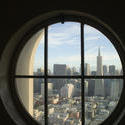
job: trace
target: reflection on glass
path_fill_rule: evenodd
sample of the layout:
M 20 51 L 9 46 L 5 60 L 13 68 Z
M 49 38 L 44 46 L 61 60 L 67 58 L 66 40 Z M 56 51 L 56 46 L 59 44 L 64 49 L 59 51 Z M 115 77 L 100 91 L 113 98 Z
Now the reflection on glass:
M 81 61 L 80 52 L 80 23 L 68 22 L 63 23 L 65 24 L 59 23 L 54 24 L 50 26 L 49 25 L 48 32 L 48 64 L 49 68 L 48 73 L 51 75 L 79 75 L 80 73 L 80 59 Z
M 21 79 L 17 78 L 19 79 L 16 79 L 16 85 L 18 92 L 20 100 L 29 114 L 37 121 L 41 124 L 43 125 L 44 123 L 44 81 L 45 80 L 36 78 L 34 79 L 29 79 L 25 78 Z
M 123 86 L 123 80 L 119 79 L 86 79 L 85 82 L 85 124 L 88 125 L 98 125 L 108 118 L 109 116 L 114 110 L 117 105 L 120 98 Z
M 33 35 L 28 41 L 22 50 L 18 59 L 16 69 L 16 75 L 43 75 L 44 73 L 44 30 L 40 30 L 40 31 Z
M 116 50 L 111 42 L 106 36 L 96 29 L 88 25 L 85 25 L 84 28 L 84 33 L 85 49 L 84 47 L 85 53 L 85 64 L 84 68 L 85 72 L 84 71 L 85 75 L 121 75 L 123 74 L 122 69 L 122 67 L 120 59 L 118 54 Z
M 49 125 L 81 125 L 81 80 L 79 79 L 49 79 L 48 88 L 48 109 Z

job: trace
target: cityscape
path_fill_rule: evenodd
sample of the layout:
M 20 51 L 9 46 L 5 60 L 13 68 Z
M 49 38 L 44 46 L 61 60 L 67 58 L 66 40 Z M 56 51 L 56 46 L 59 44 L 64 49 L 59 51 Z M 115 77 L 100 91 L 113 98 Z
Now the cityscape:
M 52 79 L 48 79 L 48 121 L 50 125 L 81 125 L 82 123 L 81 118 L 82 118 L 81 114 L 82 110 L 81 105 L 82 105 L 81 98 L 81 79 L 62 79 L 50 78 Z M 84 83 L 84 95 L 85 103 L 84 101 L 85 107 L 85 117 L 84 115 L 86 125 L 97 125 L 99 124 L 109 117 L 109 116 L 113 111 L 117 105 L 122 91 L 123 86 L 123 82 L 122 79 L 85 79 Z M 34 97 L 33 101 L 34 105 L 33 116 L 40 124 L 44 124 L 44 79 L 34 79 Z M 116 65 L 103 65 L 103 58 L 101 55 L 101 51 L 99 47 L 98 49 L 98 54 L 96 58 L 96 70 L 91 70 L 90 65 L 89 63 L 85 63 L 84 66 L 84 75 L 100 75 L 98 76 L 109 75 L 113 76 L 116 75 L 122 75 L 122 69 L 116 69 Z M 65 64 L 53 64 L 53 73 L 52 70 L 48 70 L 48 74 L 56 76 L 57 75 L 69 75 L 67 76 L 75 75 L 73 76 L 81 75 L 81 71 L 80 67 L 79 70 L 75 67 L 70 67 Z M 34 75 L 44 75 L 44 71 L 42 68 L 38 68 L 34 73 Z
M 122 64 L 119 55 L 112 42 L 102 33 L 98 30 L 86 24 L 83 26 L 84 32 L 83 36 L 84 38 L 84 49 L 81 45 L 81 36 L 82 36 L 80 28 L 81 28 L 80 23 L 72 22 L 65 22 L 64 24 L 58 23 L 48 26 L 48 40 L 47 53 L 45 51 L 45 40 L 44 35 L 45 37 L 44 29 L 41 30 L 28 41 L 32 42 L 36 42 L 37 46 L 34 47 L 33 52 L 31 56 L 25 56 L 30 60 L 24 64 L 22 60 L 23 54 L 21 54 L 17 64 L 16 75 L 21 75 L 21 78 L 15 78 L 16 86 L 19 96 L 19 97 L 28 113 L 40 124 L 45 125 L 45 95 L 44 87 L 45 89 L 45 84 L 44 80 L 45 76 L 45 60 L 46 53 L 47 55 L 47 71 L 49 76 L 52 76 L 47 79 L 48 86 L 47 95 L 47 103 L 48 111 L 47 109 L 48 123 L 50 125 L 82 125 L 82 119 L 85 123 L 85 125 L 97 125 L 101 123 L 107 119 L 116 107 L 119 101 L 122 92 L 123 86 L 123 77 Z M 81 67 L 81 50 L 83 49 L 84 62 L 84 71 Z M 61 78 L 56 78 L 56 76 L 75 76 L 77 77 Z M 84 81 L 80 79 L 84 73 Z M 81 91 L 84 85 L 84 93 Z M 102 76 L 102 78 L 97 77 L 95 76 Z M 25 52 L 27 48 L 24 48 L 24 52 Z M 115 80 L 115 76 L 119 76 Z M 114 76 L 114 78 L 110 77 L 110 76 Z M 27 78 L 23 77 L 26 75 Z M 106 78 L 105 76 L 109 76 Z

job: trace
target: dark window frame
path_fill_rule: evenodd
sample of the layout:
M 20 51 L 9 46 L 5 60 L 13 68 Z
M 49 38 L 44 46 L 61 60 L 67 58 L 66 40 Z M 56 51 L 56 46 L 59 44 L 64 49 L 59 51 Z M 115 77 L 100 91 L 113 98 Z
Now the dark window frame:
M 77 79 L 79 78 L 81 79 L 81 83 L 82 87 L 81 88 L 81 92 L 83 93 L 82 98 L 82 119 L 83 123 L 81 124 L 84 124 L 84 83 L 84 79 L 109 79 L 123 79 L 123 89 L 120 100 L 115 109 L 112 113 L 102 124 L 110 124 L 116 121 L 114 120 L 117 119 L 117 113 L 119 113 L 121 112 L 123 108 L 125 103 L 123 99 L 124 99 L 125 93 L 125 89 L 124 91 L 125 85 L 125 65 L 123 60 L 125 56 L 123 53 L 123 49 L 121 49 L 121 44 L 120 46 L 119 42 L 114 33 L 113 33 L 107 28 L 103 25 L 97 21 L 92 19 L 88 17 L 82 16 L 66 15 L 61 13 L 57 16 L 51 18 L 47 20 L 45 20 L 36 25 L 27 31 L 20 41 L 20 43 L 14 51 L 18 53 L 14 53 L 10 68 L 10 78 L 9 78 L 11 81 L 10 87 L 10 91 L 11 91 L 14 103 L 20 113 L 21 117 L 23 117 L 27 122 L 27 123 L 31 124 L 31 119 L 33 125 L 38 125 L 38 123 L 31 117 L 22 104 L 19 99 L 19 96 L 17 92 L 15 82 L 15 78 L 44 78 L 45 84 L 45 124 L 49 123 L 48 122 L 47 111 L 48 113 L 47 100 L 47 79 L 50 78 L 68 78 L 66 79 L 73 78 Z M 67 21 L 72 21 L 81 23 L 81 67 L 81 75 L 77 76 L 48 76 L 47 72 L 48 66 L 48 53 L 47 55 L 48 49 L 48 36 L 47 38 L 48 32 L 47 33 L 48 29 L 47 30 L 48 25 L 51 25 L 55 23 L 61 22 L 63 23 Z M 84 66 L 84 32 L 84 24 L 90 25 L 91 26 L 97 29 L 103 33 L 104 35 L 108 37 L 114 46 L 118 53 L 121 60 L 123 71 L 123 75 L 119 76 L 86 76 L 83 74 Z M 15 74 L 16 68 L 15 70 L 17 59 L 18 61 L 19 54 L 27 42 L 29 38 L 39 30 L 45 28 L 45 44 L 44 49 L 45 47 L 44 54 L 44 76 L 24 75 L 15 75 Z

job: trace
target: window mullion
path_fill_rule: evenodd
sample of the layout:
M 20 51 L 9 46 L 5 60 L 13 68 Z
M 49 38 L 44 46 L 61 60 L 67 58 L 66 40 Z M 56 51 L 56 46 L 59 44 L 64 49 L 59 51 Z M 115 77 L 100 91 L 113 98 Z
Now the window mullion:
M 85 108 L 84 104 L 85 106 L 84 102 L 85 104 L 84 95 L 84 25 L 85 24 L 81 23 L 81 92 L 82 102 L 81 100 L 82 107 L 82 111 L 81 115 L 82 121 L 82 125 L 86 124 L 85 123 Z
M 84 79 L 124 79 L 125 77 L 124 75 L 119 75 L 115 76 L 117 75 L 111 76 L 95 76 L 97 75 L 93 76 L 95 75 L 91 76 L 93 75 L 86 76 L 88 75 L 84 75 Z M 37 75 L 16 75 L 13 77 L 18 78 L 45 78 L 45 76 Z M 47 78 L 75 78 L 73 79 L 78 78 L 82 78 L 82 76 L 81 75 L 75 76 L 64 76 L 60 75 L 62 76 L 47 76 Z
M 47 80 L 48 72 L 48 27 L 45 27 L 45 35 L 44 33 L 45 37 L 45 41 L 44 39 L 45 44 L 44 49 L 44 72 L 45 76 L 44 83 L 45 83 L 44 88 L 44 94 L 45 92 L 44 101 L 44 105 L 45 111 L 44 109 L 45 121 L 45 125 L 48 125 L 48 78 Z

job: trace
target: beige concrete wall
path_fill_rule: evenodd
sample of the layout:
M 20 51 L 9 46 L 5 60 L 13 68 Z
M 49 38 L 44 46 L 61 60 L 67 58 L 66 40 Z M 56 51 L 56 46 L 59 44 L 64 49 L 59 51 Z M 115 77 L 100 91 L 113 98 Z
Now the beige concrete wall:
M 38 43 L 39 44 L 41 39 L 43 39 L 43 34 L 44 34 L 43 32 L 45 31 L 41 30 L 32 37 L 29 40 L 21 52 L 21 53 L 17 62 L 16 73 L 18 75 L 33 75 L 33 69 L 34 59 L 37 47 L 38 47 Z M 27 110 L 32 116 L 33 114 L 33 79 L 26 79 L 28 78 L 24 79 L 20 78 L 21 79 L 16 79 L 16 84 L 19 95 L 20 98 L 23 104 Z

